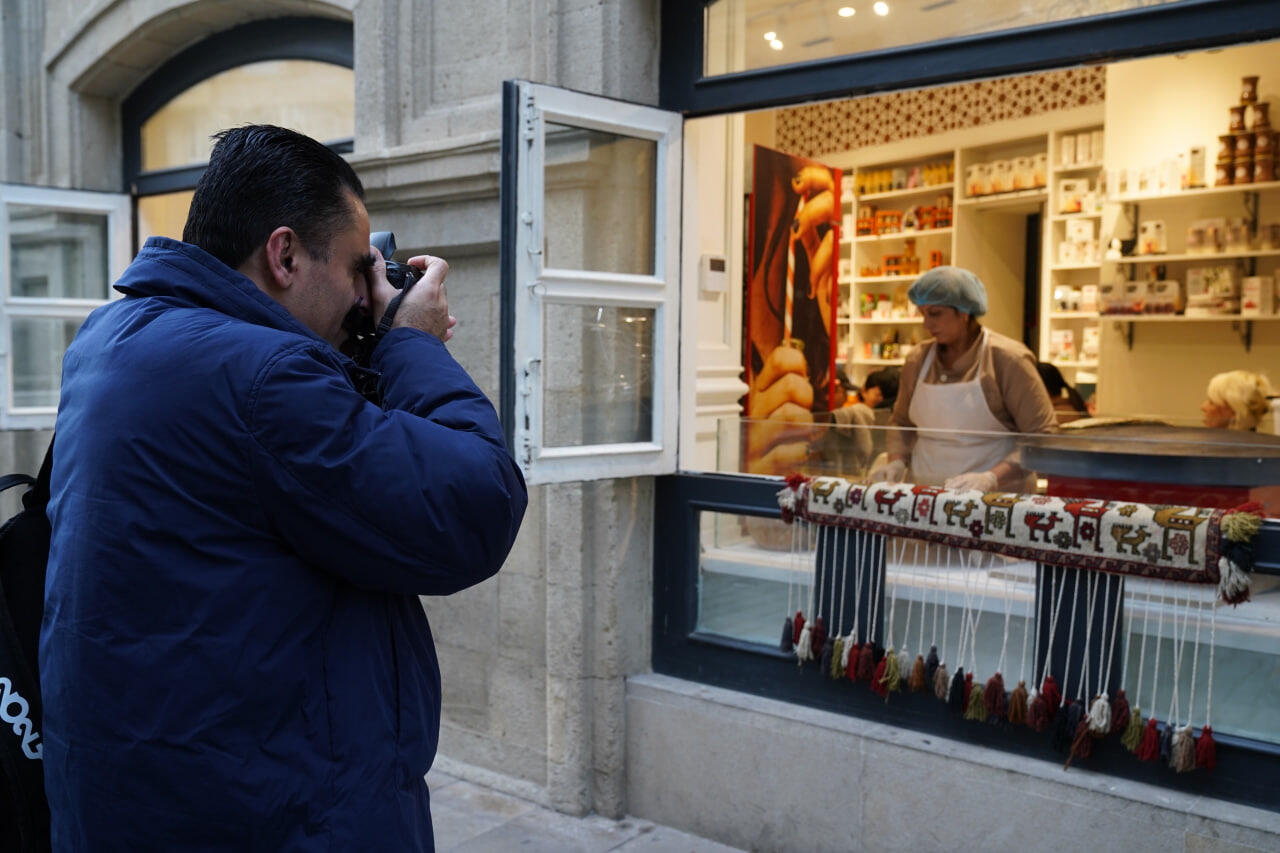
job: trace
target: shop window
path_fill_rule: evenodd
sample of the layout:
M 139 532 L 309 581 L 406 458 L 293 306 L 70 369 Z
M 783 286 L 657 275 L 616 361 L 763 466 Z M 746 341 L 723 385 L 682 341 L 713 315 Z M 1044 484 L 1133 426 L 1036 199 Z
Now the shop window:
M 508 117 L 503 140 L 508 166 L 504 182 L 504 300 L 513 313 L 503 329 L 512 344 L 503 346 L 504 375 L 515 382 L 504 386 L 503 408 L 515 454 L 531 483 L 670 473 L 675 466 L 679 237 L 680 118 L 658 110 L 526 83 L 508 83 L 506 90 Z
M 924 3 L 899 0 L 849 0 L 845 2 L 799 3 L 789 0 L 714 0 L 705 9 L 706 51 L 703 74 L 713 75 L 785 65 L 1031 26 L 1176 2 L 1172 0 L 1089 0 L 1067 4 L 1041 0 L 1034 2 L 989 2 L 962 5 L 955 0 L 936 0 Z
M 0 424 L 4 429 L 51 427 L 57 410 L 62 355 L 90 311 L 114 297 L 109 285 L 123 272 L 128 256 L 128 198 L 122 195 L 0 185 L 0 267 L 4 275 L 3 308 L 2 393 L 0 397 Z
M 174 57 L 135 89 L 122 105 L 125 134 L 125 185 L 137 201 L 136 248 L 152 235 L 181 239 L 192 192 L 201 176 L 217 131 L 243 124 L 266 123 L 287 127 L 308 135 L 343 153 L 353 150 L 355 86 L 350 23 L 316 19 L 282 18 L 250 23 L 216 34 Z

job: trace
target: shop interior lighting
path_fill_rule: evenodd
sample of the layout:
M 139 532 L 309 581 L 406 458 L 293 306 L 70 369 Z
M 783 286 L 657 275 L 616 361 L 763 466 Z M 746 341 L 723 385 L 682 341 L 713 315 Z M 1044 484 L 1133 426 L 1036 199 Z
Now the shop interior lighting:
M 770 44 L 771 48 L 775 50 L 781 50 L 783 47 L 783 42 L 776 38 L 772 40 L 771 39 Z
M 845 6 L 838 9 L 837 14 L 841 17 L 846 17 L 844 18 L 852 17 L 856 11 L 853 7 Z
M 889 13 L 889 8 L 888 3 L 883 0 L 878 0 L 873 7 L 875 13 L 880 16 L 887 16 Z
M 772 31 L 767 31 L 763 36 L 766 42 L 772 42 L 777 40 L 777 36 L 776 32 Z

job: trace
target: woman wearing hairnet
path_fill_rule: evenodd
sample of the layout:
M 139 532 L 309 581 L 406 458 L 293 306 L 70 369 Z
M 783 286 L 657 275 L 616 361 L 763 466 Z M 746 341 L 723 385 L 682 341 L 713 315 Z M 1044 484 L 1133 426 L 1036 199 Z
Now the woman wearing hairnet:
M 902 369 L 899 393 L 890 421 L 891 426 L 920 429 L 914 436 L 904 430 L 890 432 L 887 459 L 870 472 L 871 481 L 899 481 L 909 477 L 912 482 L 956 489 L 1026 491 L 1027 475 L 1018 464 L 1014 440 L 1011 433 L 1040 433 L 1056 431 L 1053 405 L 1037 372 L 1035 356 L 1020 343 L 983 327 L 977 320 L 988 310 L 984 284 L 970 271 L 945 265 L 928 271 L 911 286 L 907 296 L 922 309 L 925 329 L 933 338 L 912 350 Z

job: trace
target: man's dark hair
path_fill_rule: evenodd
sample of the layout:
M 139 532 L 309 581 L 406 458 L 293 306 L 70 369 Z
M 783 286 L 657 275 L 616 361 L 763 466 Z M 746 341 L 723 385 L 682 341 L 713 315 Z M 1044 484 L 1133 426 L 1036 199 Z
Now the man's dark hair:
M 342 157 L 314 139 L 288 129 L 270 125 L 248 125 L 218 132 L 208 165 L 194 192 L 182 241 L 196 245 L 234 269 L 240 267 L 277 227 L 292 227 L 311 257 L 326 260 L 331 240 L 352 220 L 348 192 L 363 200 L 364 188 L 354 171 Z
M 900 367 L 887 367 L 868 374 L 864 384 L 864 388 L 879 388 L 883 398 L 876 408 L 893 407 L 898 394 L 900 378 Z

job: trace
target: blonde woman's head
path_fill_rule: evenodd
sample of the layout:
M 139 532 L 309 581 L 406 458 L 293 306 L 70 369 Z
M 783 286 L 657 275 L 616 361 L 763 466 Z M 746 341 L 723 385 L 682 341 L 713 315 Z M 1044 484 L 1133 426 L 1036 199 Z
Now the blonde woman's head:
M 1205 426 L 1254 431 L 1268 410 L 1267 397 L 1274 393 L 1266 377 L 1249 371 L 1235 370 L 1216 375 L 1209 381 L 1205 400 L 1201 407 Z

